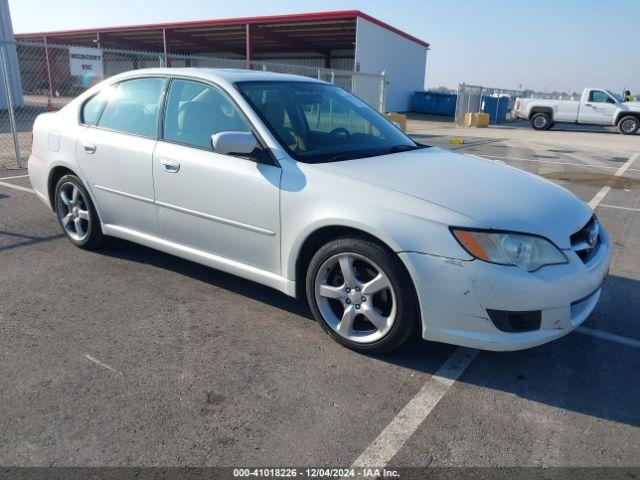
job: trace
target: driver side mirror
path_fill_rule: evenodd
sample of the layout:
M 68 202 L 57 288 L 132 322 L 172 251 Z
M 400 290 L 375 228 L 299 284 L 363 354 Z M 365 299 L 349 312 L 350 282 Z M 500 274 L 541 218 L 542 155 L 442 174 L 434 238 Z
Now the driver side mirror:
M 227 131 L 225 132 L 219 132 L 211 136 L 211 144 L 214 152 L 222 154 L 251 154 L 258 146 L 257 140 L 253 134 L 249 132 Z

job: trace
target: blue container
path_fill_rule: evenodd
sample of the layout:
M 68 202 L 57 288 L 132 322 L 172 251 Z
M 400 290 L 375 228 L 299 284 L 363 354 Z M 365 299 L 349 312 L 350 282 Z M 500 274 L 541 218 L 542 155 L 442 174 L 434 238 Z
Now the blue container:
M 509 111 L 510 99 L 505 96 L 499 97 L 483 96 L 481 105 L 483 113 L 484 112 L 490 115 L 490 123 L 501 123 L 506 122 L 506 117 Z
M 451 116 L 455 116 L 455 110 L 457 95 L 421 91 L 419 92 L 415 92 L 411 102 L 412 111 L 422 113 L 426 113 L 438 115 Z

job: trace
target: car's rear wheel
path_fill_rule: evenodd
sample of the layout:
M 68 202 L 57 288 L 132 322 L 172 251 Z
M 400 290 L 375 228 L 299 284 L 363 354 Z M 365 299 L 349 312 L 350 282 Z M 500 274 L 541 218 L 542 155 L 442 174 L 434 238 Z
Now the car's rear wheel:
M 637 117 L 631 116 L 623 117 L 618 124 L 618 130 L 621 134 L 628 135 L 632 135 L 636 133 L 640 127 L 640 122 Z
M 81 248 L 90 249 L 100 247 L 105 243 L 106 239 L 102 232 L 99 218 L 91 199 L 80 179 L 74 175 L 65 175 L 57 182 L 55 193 L 55 208 L 59 222 L 67 238 L 75 245 Z
M 549 115 L 545 113 L 540 112 L 535 114 L 531 117 L 531 124 L 533 129 L 538 130 L 548 130 L 552 125 L 552 121 Z
M 397 348 L 409 338 L 418 322 L 418 311 L 412 281 L 397 256 L 380 245 L 367 239 L 352 237 L 346 237 L 331 241 L 319 249 L 312 258 L 307 272 L 306 285 L 307 298 L 313 313 L 320 326 L 340 344 L 357 351 L 379 354 L 388 352 Z

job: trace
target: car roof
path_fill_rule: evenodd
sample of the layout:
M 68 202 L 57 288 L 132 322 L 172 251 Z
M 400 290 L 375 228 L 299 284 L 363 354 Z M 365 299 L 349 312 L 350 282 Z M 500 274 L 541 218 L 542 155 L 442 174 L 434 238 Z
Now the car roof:
M 299 75 L 285 74 L 256 70 L 217 68 L 152 68 L 129 71 L 114 77 L 118 79 L 136 77 L 148 75 L 173 75 L 184 76 L 225 83 L 233 83 L 243 81 L 299 81 L 304 82 L 327 83 L 316 79 Z

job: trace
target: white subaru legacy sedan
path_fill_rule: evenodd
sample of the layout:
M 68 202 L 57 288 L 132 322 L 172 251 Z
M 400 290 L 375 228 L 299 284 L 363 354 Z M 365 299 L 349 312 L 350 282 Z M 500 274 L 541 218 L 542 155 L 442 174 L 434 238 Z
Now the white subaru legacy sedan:
M 254 71 L 199 69 L 150 69 L 120 74 L 95 86 L 57 112 L 41 114 L 35 121 L 29 175 L 37 195 L 54 211 L 69 241 L 81 248 L 99 248 L 109 236 L 126 239 L 267 285 L 292 296 L 305 296 L 319 325 L 338 342 L 359 352 L 382 353 L 398 347 L 418 329 L 424 339 L 492 350 L 514 350 L 535 346 L 560 337 L 583 323 L 598 301 L 609 266 L 611 249 L 607 234 L 589 206 L 564 189 L 534 175 L 502 164 L 417 143 L 358 98 L 331 84 L 307 78 Z

